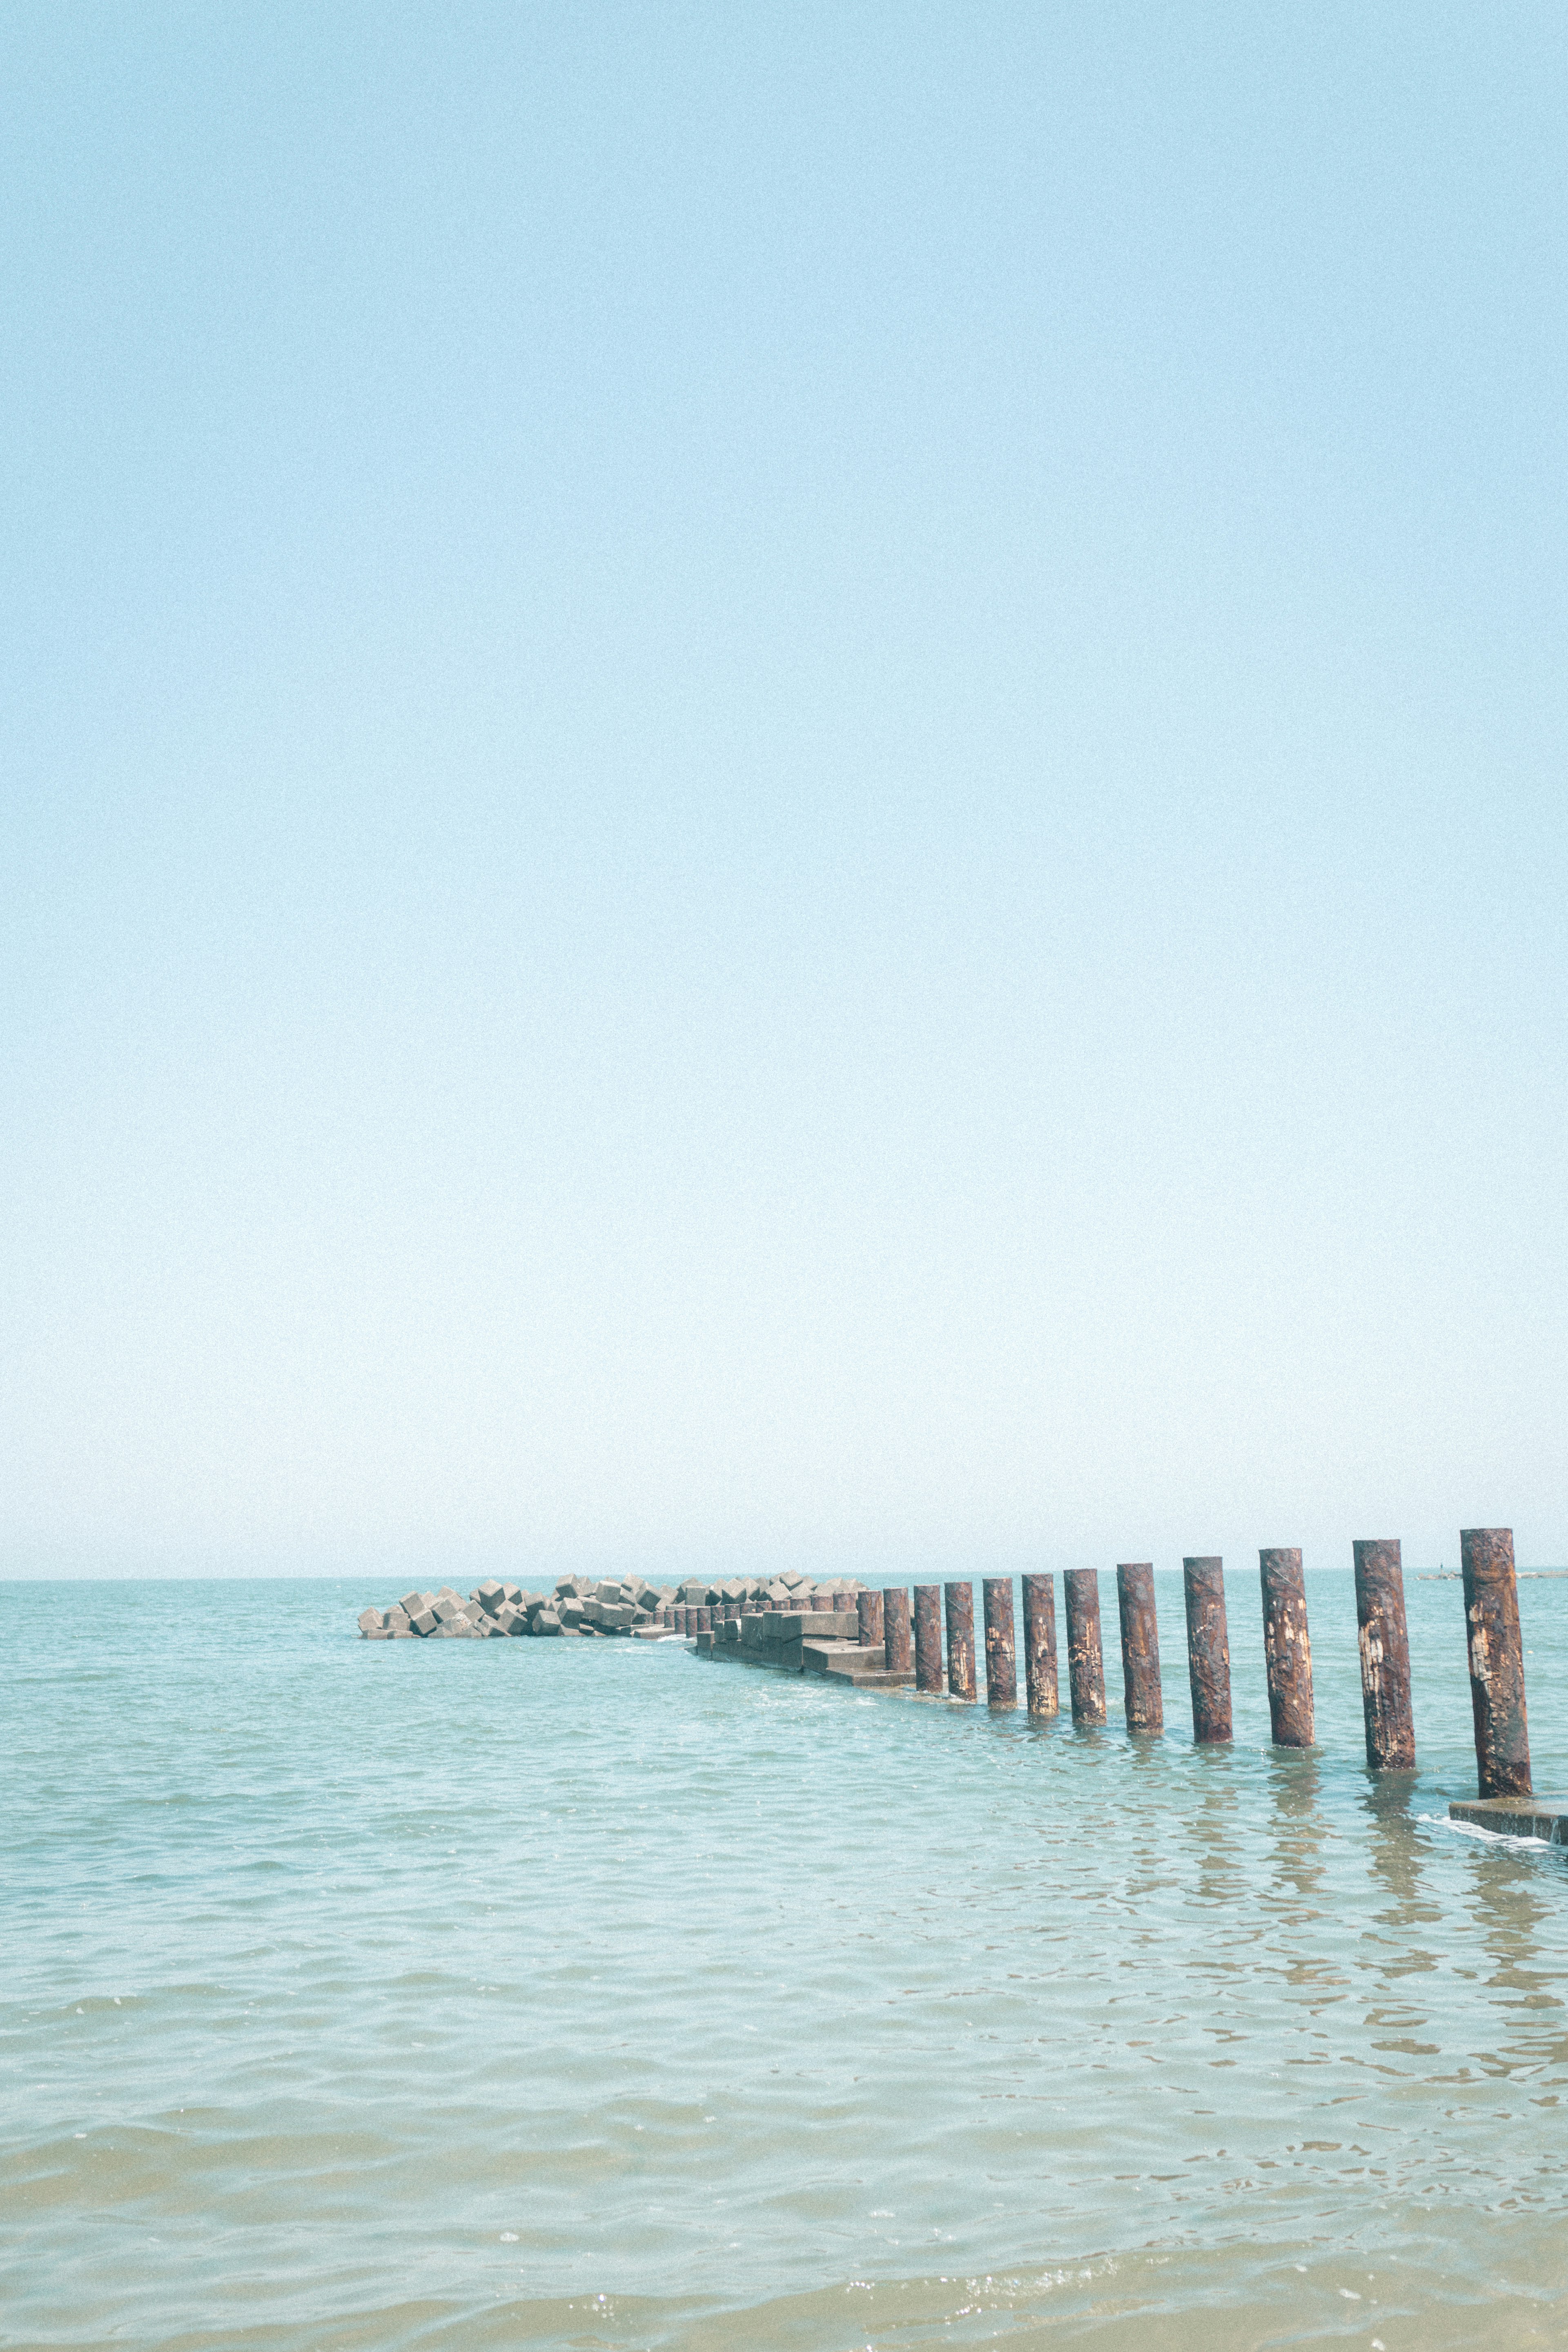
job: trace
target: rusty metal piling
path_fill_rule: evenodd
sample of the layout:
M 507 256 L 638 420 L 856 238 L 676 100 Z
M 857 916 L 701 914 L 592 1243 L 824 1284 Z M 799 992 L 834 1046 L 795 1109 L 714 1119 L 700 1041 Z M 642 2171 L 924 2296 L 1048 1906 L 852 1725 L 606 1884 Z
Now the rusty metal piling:
M 1155 1599 L 1152 1563 L 1121 1563 L 1116 1571 L 1127 1728 L 1131 1732 L 1154 1735 L 1163 1732 L 1163 1721 Z
M 910 1611 L 909 1591 L 902 1587 L 888 1589 L 884 1594 L 884 1632 L 887 1672 L 908 1673 L 911 1667 Z
M 943 1667 L 941 1604 L 941 1588 L 936 1585 L 917 1585 L 914 1589 L 914 1665 L 917 1692 L 940 1695 L 945 1687 Z
M 983 1579 L 983 1599 L 987 1700 L 991 1707 L 1016 1707 L 1017 1691 L 1012 1580 L 1010 1577 Z
M 1096 1727 L 1107 1721 L 1098 1577 L 1095 1570 L 1070 1570 L 1064 1572 L 1064 1581 L 1072 1720 L 1076 1727 Z
M 883 1642 L 883 1595 L 879 1590 L 863 1590 L 857 1597 L 859 1644 L 865 1648 Z
M 1053 1717 L 1058 1712 L 1058 1695 L 1054 1579 L 1050 1573 L 1027 1575 L 1022 1579 L 1027 1712 L 1033 1716 Z
M 1479 1796 L 1484 1798 L 1532 1793 L 1512 1531 L 1507 1528 L 1461 1530 L 1461 1562 Z
M 1315 1729 L 1310 1645 L 1308 1625 L 1301 1551 L 1297 1548 L 1268 1548 L 1259 1551 L 1265 1655 L 1273 1741 L 1277 1747 L 1309 1748 L 1314 1744 Z
M 951 1697 L 972 1702 L 976 1696 L 973 1590 L 971 1583 L 954 1581 L 944 1584 L 948 1662 L 948 1690 Z
M 1195 1556 L 1184 1559 L 1184 1584 L 1194 1740 L 1202 1745 L 1227 1742 L 1233 1738 L 1228 1644 L 1222 1559 L 1216 1556 Z
M 1407 1634 L 1400 1542 L 1396 1539 L 1365 1539 L 1353 1542 L 1354 1577 L 1367 1763 L 1373 1770 L 1413 1769 L 1415 1760 Z

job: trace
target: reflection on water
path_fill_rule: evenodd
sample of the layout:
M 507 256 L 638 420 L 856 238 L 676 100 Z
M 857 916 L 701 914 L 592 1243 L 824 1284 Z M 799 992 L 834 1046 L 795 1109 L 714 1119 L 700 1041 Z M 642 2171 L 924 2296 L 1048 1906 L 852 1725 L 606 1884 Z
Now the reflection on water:
M 1474 1784 L 1457 1589 L 1411 1586 L 1419 1772 L 1379 1780 L 1363 1767 L 1350 1577 L 1309 1579 L 1321 1746 L 1306 1755 L 1270 1750 L 1261 1664 L 1237 1638 L 1235 1747 L 1194 1749 L 1180 1659 L 1168 1654 L 1163 1739 L 963 1708 L 848 1694 L 631 1644 L 360 1645 L 350 1637 L 358 1588 L 229 1586 L 216 1610 L 144 1593 L 148 1639 L 108 1650 L 35 1587 L 9 1593 L 12 1761 L 5 1888 L 7 2101 L 0 2146 L 0 2236 L 11 2342 L 338 2352 L 420 2344 L 804 2347 L 1064 2340 L 1178 2349 L 1326 2341 L 1418 2347 L 1558 2341 L 1568 2329 L 1554 2137 L 1567 2065 L 1568 1870 L 1562 1856 L 1451 1833 L 1443 1800 Z M 1568 1586 L 1526 1588 L 1532 1730 L 1545 1786 L 1568 1695 Z M 1161 1580 L 1162 1622 L 1180 1625 L 1179 1577 Z

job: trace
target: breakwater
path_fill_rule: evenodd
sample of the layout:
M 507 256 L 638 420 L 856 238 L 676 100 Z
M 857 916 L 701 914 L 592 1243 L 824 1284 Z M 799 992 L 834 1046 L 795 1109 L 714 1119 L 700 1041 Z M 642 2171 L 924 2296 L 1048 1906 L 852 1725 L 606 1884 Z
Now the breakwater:
M 772 1579 L 693 1580 L 657 1586 L 636 1573 L 617 1579 L 561 1578 L 548 1595 L 489 1579 L 464 1596 L 449 1587 L 407 1592 L 394 1607 L 363 1609 L 358 1625 L 364 1640 L 616 1637 L 691 1640 L 700 1655 L 818 1675 L 846 1684 L 978 1704 L 981 1658 L 989 1708 L 1016 1709 L 1019 1693 L 1012 1578 L 982 1579 L 982 1642 L 977 1651 L 973 1580 L 874 1589 L 857 1580 L 816 1580 L 795 1570 Z M 1456 1819 L 1568 1844 L 1568 1798 L 1537 1798 L 1532 1785 L 1512 1531 L 1495 1528 L 1461 1531 L 1460 1555 L 1478 1783 L 1477 1799 L 1453 1801 Z M 1352 1545 L 1366 1766 L 1375 1773 L 1409 1772 L 1416 1759 L 1401 1542 L 1366 1538 Z M 1302 1554 L 1298 1547 L 1265 1547 L 1258 1551 L 1261 1631 L 1273 1746 L 1309 1750 L 1316 1745 L 1316 1707 Z M 1223 1559 L 1192 1554 L 1182 1563 L 1185 1645 L 1194 1744 L 1223 1747 L 1233 1739 L 1229 1622 Z M 1125 1561 L 1115 1568 L 1126 1725 L 1131 1735 L 1156 1738 L 1165 1728 L 1152 1564 Z M 1062 1575 L 1070 1715 L 1075 1727 L 1095 1729 L 1108 1722 L 1099 1571 L 1077 1568 Z M 1030 1716 L 1048 1719 L 1059 1711 L 1055 1576 L 1046 1571 L 1023 1578 L 1025 1704 Z

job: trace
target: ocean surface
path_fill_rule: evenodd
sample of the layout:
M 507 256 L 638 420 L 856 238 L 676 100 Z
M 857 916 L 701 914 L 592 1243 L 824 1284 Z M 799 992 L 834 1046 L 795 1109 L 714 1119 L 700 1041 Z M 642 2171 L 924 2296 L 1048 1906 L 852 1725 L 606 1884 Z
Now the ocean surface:
M 1232 1750 L 1192 1748 L 1178 1572 L 1158 1576 L 1169 1731 L 1158 1741 L 1056 1725 L 704 1662 L 674 1643 L 362 1643 L 354 1612 L 397 1595 L 358 1580 L 4 1587 L 6 1826 L 0 1863 L 0 2344 L 177 2352 L 402 2352 L 402 2347 L 748 2347 L 750 2352 L 1084 2343 L 1150 2352 L 1333 2343 L 1403 2352 L 1568 2344 L 1568 1865 L 1557 1852 L 1458 1832 L 1443 1819 L 1447 1796 L 1475 1793 L 1459 1583 L 1407 1579 L 1420 1772 L 1380 1786 L 1364 1770 L 1350 1574 L 1308 1575 L 1321 1748 L 1308 1756 L 1269 1750 L 1256 1568 L 1227 1572 L 1237 1719 Z M 1568 1581 L 1521 1582 L 1536 1789 L 1568 1788 Z M 1120 1693 L 1113 1577 L 1101 1578 L 1109 1685 Z

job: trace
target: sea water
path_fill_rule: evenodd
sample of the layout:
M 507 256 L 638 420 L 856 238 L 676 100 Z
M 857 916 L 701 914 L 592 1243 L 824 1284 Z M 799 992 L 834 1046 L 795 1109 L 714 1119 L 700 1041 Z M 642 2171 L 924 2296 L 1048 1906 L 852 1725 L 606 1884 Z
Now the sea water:
M 1257 1578 L 1230 1570 L 1236 1745 L 1191 1746 L 1177 1574 L 1158 1575 L 1168 1730 L 1160 1740 L 1069 1727 L 701 1660 L 679 1643 L 361 1643 L 362 1582 L 8 1586 L 5 1597 L 5 1827 L 0 1890 L 0 2340 L 5 2346 L 395 2352 L 396 2347 L 685 2347 L 809 2352 L 984 2344 L 1201 2348 L 1306 2344 L 1516 2347 L 1568 2338 L 1564 2198 L 1568 1869 L 1561 1853 L 1450 1828 L 1446 1797 L 1475 1792 L 1459 1584 L 1409 1580 L 1419 1774 L 1380 1783 L 1364 1770 L 1350 1576 L 1308 1575 L 1321 1747 L 1294 1755 L 1268 1748 Z M 1568 1582 L 1521 1583 L 1537 1790 L 1568 1786 Z M 1119 1692 L 1113 1579 L 1103 1579 L 1109 1684 Z

